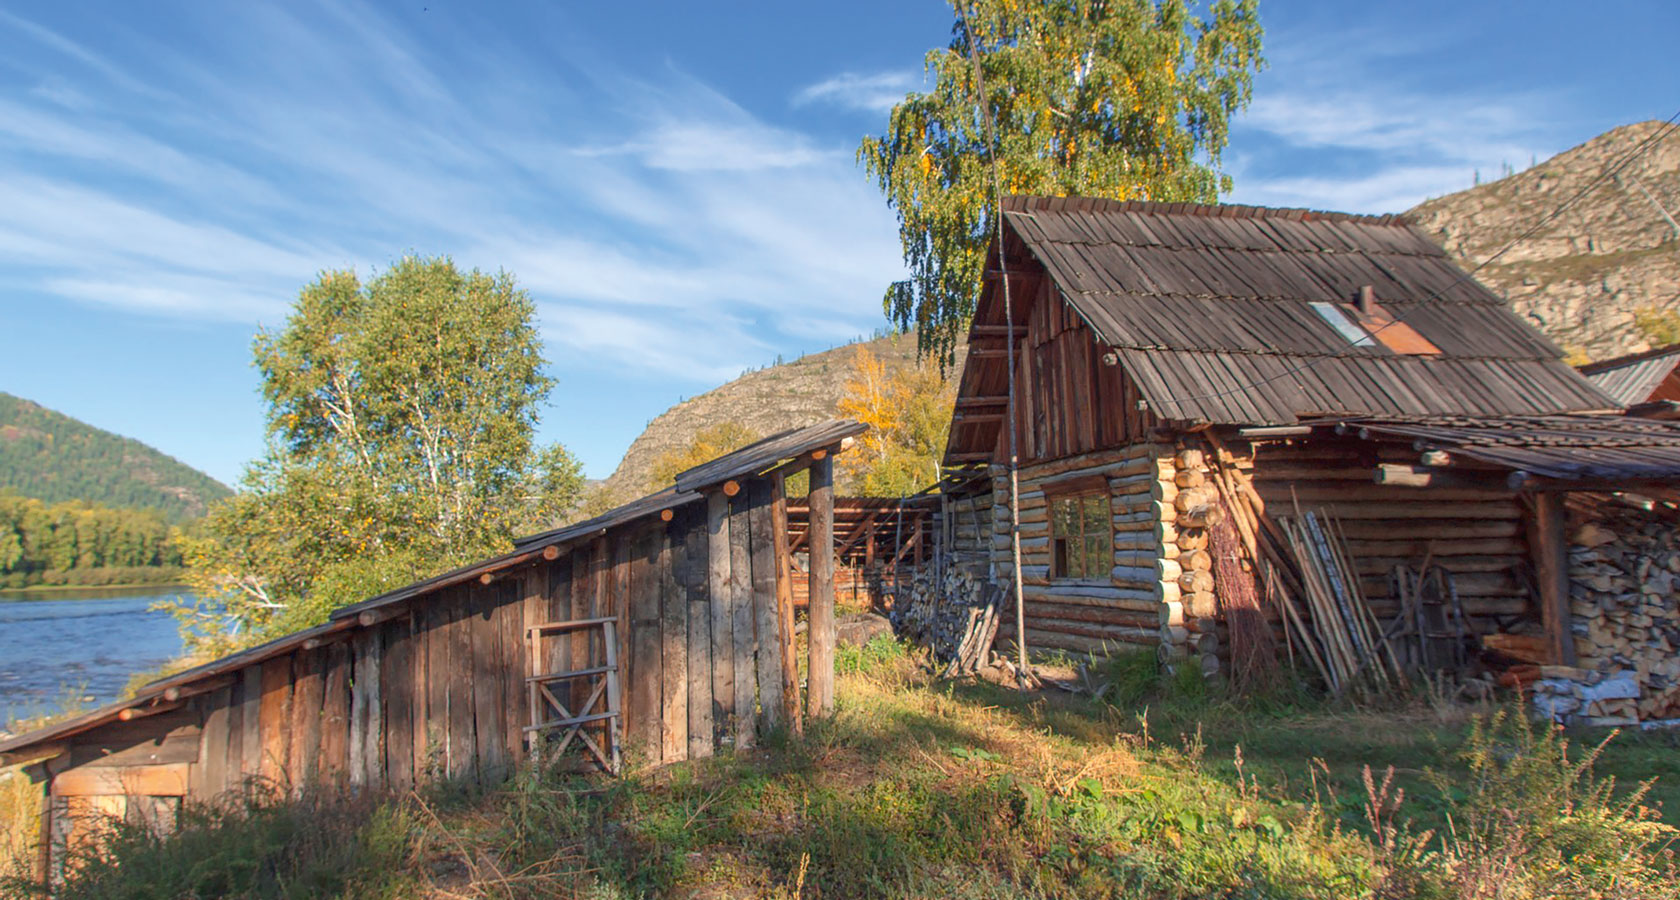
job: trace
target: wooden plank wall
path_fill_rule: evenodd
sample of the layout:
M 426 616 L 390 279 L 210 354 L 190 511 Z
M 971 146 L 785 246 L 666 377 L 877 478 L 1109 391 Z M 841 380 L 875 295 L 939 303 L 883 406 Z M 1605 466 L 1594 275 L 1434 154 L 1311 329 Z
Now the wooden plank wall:
M 1125 446 L 1145 439 L 1158 420 L 1138 405 L 1141 397 L 1119 365 L 1108 366 L 1102 360 L 1105 349 L 1077 313 L 1062 300 L 1049 279 L 1044 279 L 1027 318 L 1027 331 L 1017 362 L 1017 447 L 1022 465 L 1068 458 L 1087 453 Z M 993 459 L 1001 464 L 1008 460 L 1008 428 L 1000 428 Z
M 786 719 L 783 656 L 792 646 L 779 632 L 772 485 L 764 479 L 746 481 L 737 497 L 716 503 L 721 533 L 708 520 L 708 503 L 678 507 L 669 523 L 652 516 L 565 551 L 558 558 L 418 598 L 392 618 L 251 664 L 170 713 L 103 726 L 75 737 L 66 770 L 55 775 L 49 801 L 68 814 L 160 814 L 144 795 L 211 801 L 250 785 L 283 793 L 306 790 L 401 791 L 441 778 L 494 786 L 527 754 L 523 729 L 531 717 L 523 679 L 533 671 L 525 629 L 543 622 L 617 615 L 624 624 L 623 721 L 631 762 L 666 763 L 711 754 L 720 746 L 752 746 L 760 729 Z M 600 666 L 607 662 L 599 631 L 588 630 L 547 641 L 536 668 L 549 673 Z M 570 695 L 574 715 L 587 687 L 581 681 Z M 60 821 L 61 846 L 72 830 Z
M 1159 639 L 1160 608 L 1171 586 L 1163 584 L 1164 540 L 1171 542 L 1172 497 L 1162 498 L 1157 473 L 1158 461 L 1170 457 L 1170 448 L 1151 444 L 1137 444 L 1020 468 L 1019 472 L 1022 566 L 1028 646 L 1084 651 L 1135 645 L 1153 646 Z M 1109 490 L 1113 536 L 1113 564 L 1108 577 L 1075 581 L 1051 579 L 1050 542 L 1046 487 L 1064 479 L 1105 478 Z M 999 584 L 1008 585 L 1012 576 L 1007 471 L 994 466 L 990 538 L 992 570 Z M 1000 639 L 1014 636 L 1013 615 L 1000 624 Z

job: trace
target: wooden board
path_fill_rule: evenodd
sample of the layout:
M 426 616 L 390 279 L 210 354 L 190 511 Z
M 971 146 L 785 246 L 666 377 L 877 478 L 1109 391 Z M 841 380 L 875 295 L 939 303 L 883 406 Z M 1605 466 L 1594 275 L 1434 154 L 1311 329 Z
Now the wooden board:
M 427 680 L 425 684 L 426 704 L 426 740 L 421 750 L 426 761 L 422 769 L 428 778 L 446 778 L 454 771 L 451 764 L 450 743 L 451 732 L 450 697 L 451 673 L 457 671 L 452 664 L 451 654 L 453 637 L 450 628 L 451 613 L 449 609 L 455 589 L 447 589 L 419 608 L 425 633 Z
M 259 726 L 261 734 L 262 752 L 259 762 L 259 772 L 266 782 L 288 791 L 292 783 L 292 773 L 286 768 L 290 758 L 290 749 L 292 686 L 292 659 L 289 654 L 266 660 L 261 666 L 262 694 L 259 707 Z
M 384 751 L 384 767 L 387 788 L 394 791 L 408 791 L 414 787 L 413 719 L 414 691 L 419 682 L 415 678 L 411 617 L 404 616 L 377 627 L 382 630 L 385 649 L 381 659 L 380 685 L 383 703 Z
M 189 782 L 189 763 L 176 763 L 163 765 L 120 767 L 87 767 L 70 769 L 58 774 L 53 781 L 53 792 L 56 796 L 73 797 L 124 795 L 163 796 L 183 796 L 187 794 Z
M 293 702 L 292 733 L 292 770 L 296 787 L 302 788 L 312 785 L 318 780 L 322 733 L 322 713 L 324 698 L 324 663 L 327 652 L 323 647 L 312 650 L 301 650 L 295 654 L 294 663 L 295 684 Z
M 260 767 L 263 751 L 261 740 L 261 723 L 260 712 L 262 693 L 262 674 L 260 665 L 252 665 L 241 670 L 241 713 L 240 724 L 241 732 L 239 769 L 242 779 L 260 776 Z
M 751 553 L 750 502 L 746 493 L 742 492 L 729 502 L 730 610 L 733 651 L 732 657 L 733 709 L 730 717 L 734 746 L 739 749 L 749 748 L 755 744 L 757 718 L 756 619 L 753 597 Z
M 357 631 L 352 639 L 352 650 L 355 655 L 351 700 L 352 735 L 351 740 L 351 785 L 363 785 L 370 790 L 381 790 L 384 786 L 383 745 L 384 731 L 382 701 L 381 664 L 384 647 L 379 629 L 370 628 Z
M 648 762 L 658 764 L 662 758 L 660 703 L 663 652 L 659 603 L 660 581 L 659 564 L 664 551 L 662 531 L 650 529 L 636 535 L 633 542 L 635 554 L 629 568 L 629 609 L 631 634 L 629 667 L 631 674 L 627 704 L 628 739 L 631 747 L 645 756 Z
M 658 569 L 660 577 L 660 705 L 659 709 L 661 752 L 662 761 L 668 763 L 686 759 L 688 744 L 687 592 L 680 583 L 682 560 L 686 553 L 678 523 L 674 521 L 662 530 Z
M 748 481 L 745 486 L 749 499 L 749 525 L 751 532 L 751 572 L 752 598 L 757 639 L 757 676 L 760 706 L 761 726 L 772 729 L 781 726 L 783 705 L 777 597 L 777 565 L 772 506 L 772 490 L 768 480 L 759 478 Z
M 688 709 L 687 714 L 688 754 L 691 759 L 712 756 L 716 743 L 715 705 L 714 690 L 716 661 L 713 651 L 712 631 L 714 610 L 711 601 L 711 547 L 709 515 L 690 506 L 683 514 L 687 565 L 683 576 L 688 603 L 686 640 Z
M 233 687 L 220 687 L 199 699 L 205 711 L 200 743 L 199 762 L 195 769 L 195 781 L 192 793 L 195 799 L 206 802 L 213 800 L 229 787 L 227 761 L 231 738 L 229 727 L 233 694 Z
M 340 640 L 328 646 L 324 679 L 324 697 L 322 717 L 322 751 L 320 765 L 324 783 L 340 788 L 347 783 L 349 768 L 348 752 L 350 681 L 353 658 L 348 640 Z
M 795 623 L 792 596 L 792 564 L 788 536 L 785 473 L 778 471 L 771 478 L 771 536 L 774 550 L 776 606 L 777 615 L 776 634 L 780 667 L 782 712 L 781 721 L 795 733 L 802 732 L 802 714 L 797 659 L 794 646 Z
M 503 734 L 501 740 L 501 756 L 504 768 L 508 771 L 523 758 L 523 726 L 527 723 L 523 716 L 525 697 L 523 678 L 527 671 L 522 626 L 522 583 L 518 580 L 497 582 L 498 593 L 496 614 L 499 654 L 497 679 L 502 691 Z
M 447 676 L 441 679 L 448 689 L 448 777 L 465 781 L 476 781 L 478 758 L 474 717 L 474 709 L 472 616 L 469 607 L 468 587 L 463 586 L 453 590 L 447 598 L 448 620 L 443 630 L 449 643 Z
M 729 498 L 720 490 L 707 495 L 706 547 L 707 551 L 707 579 L 709 596 L 711 676 L 711 722 L 715 739 L 731 732 L 734 712 L 734 694 L 733 587 L 730 565 L 730 531 Z
M 503 677 L 499 633 L 496 615 L 498 590 L 495 584 L 487 585 L 468 584 L 472 662 L 469 669 L 474 711 L 473 716 L 479 785 L 488 787 L 502 780 L 507 775 L 505 746 L 506 734 L 501 683 Z
M 834 661 L 836 642 L 834 581 L 834 526 L 833 455 L 828 455 L 810 468 L 809 516 L 810 520 L 809 560 L 810 584 L 808 603 L 808 659 L 809 711 L 812 716 L 826 715 L 834 709 Z

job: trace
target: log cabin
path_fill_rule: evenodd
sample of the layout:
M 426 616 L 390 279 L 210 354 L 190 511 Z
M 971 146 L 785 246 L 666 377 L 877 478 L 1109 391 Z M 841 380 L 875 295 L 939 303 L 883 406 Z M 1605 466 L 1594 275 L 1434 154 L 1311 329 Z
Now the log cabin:
M 843 419 L 778 434 L 679 474 L 670 487 L 585 521 L 518 540 L 509 552 L 334 611 L 326 622 L 146 685 L 127 699 L 0 743 L 0 765 L 21 765 L 42 790 L 41 875 L 50 878 L 108 817 L 168 830 L 183 803 L 206 803 L 255 784 L 274 791 L 400 792 L 439 779 L 493 786 L 523 762 L 584 763 L 615 773 L 626 762 L 661 764 L 754 745 L 765 729 L 798 728 L 802 717 L 833 709 L 834 553 L 809 552 L 834 545 L 833 461 L 867 426 Z M 801 702 L 794 637 L 790 535 L 797 534 L 809 554 L 809 695 Z M 811 485 L 791 528 L 785 477 L 807 469 Z
M 1004 203 L 1002 246 L 990 249 L 943 459 L 952 484 L 940 511 L 941 560 L 1014 595 L 1010 463 L 1017 465 L 1021 597 L 1027 647 L 1100 652 L 1137 645 L 1215 673 L 1228 662 L 1227 598 L 1256 591 L 1260 557 L 1279 539 L 1278 519 L 1314 509 L 1337 517 L 1364 595 L 1379 618 L 1396 615 L 1395 564 L 1425 561 L 1449 572 L 1470 627 L 1477 635 L 1542 632 L 1551 662 L 1573 661 L 1560 494 L 1644 486 L 1667 491 L 1680 475 L 1680 433 L 1670 424 L 1622 416 L 1622 405 L 1562 361 L 1562 353 L 1403 218 L 1253 207 L 1017 197 Z M 1017 641 L 1012 609 L 1001 616 L 1000 644 Z M 1235 532 L 1223 557 L 1216 540 L 1227 526 Z

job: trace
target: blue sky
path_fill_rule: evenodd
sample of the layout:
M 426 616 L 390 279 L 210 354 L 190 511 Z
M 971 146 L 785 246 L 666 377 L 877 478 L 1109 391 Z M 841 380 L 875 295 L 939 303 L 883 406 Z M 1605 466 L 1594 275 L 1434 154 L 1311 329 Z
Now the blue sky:
M 880 290 L 901 272 L 893 218 L 852 157 L 858 137 L 881 128 L 891 100 L 920 84 L 922 54 L 948 38 L 950 9 L 938 2 L 765 3 L 305 3 L 11 3 L 0 9 L 0 388 L 140 439 L 231 483 L 262 447 L 262 410 L 248 353 L 255 328 L 280 325 L 295 292 L 321 269 L 354 266 L 365 274 L 409 250 L 514 273 L 537 301 L 556 388 L 541 436 L 566 443 L 602 478 L 644 424 L 670 404 L 777 357 L 824 349 L 881 327 Z M 1390 212 L 1570 147 L 1618 124 L 1671 115 L 1680 105 L 1680 67 L 1670 42 L 1680 28 L 1680 5 L 1669 0 L 1599 3 L 1261 3 L 1269 63 L 1225 155 L 1239 202 Z

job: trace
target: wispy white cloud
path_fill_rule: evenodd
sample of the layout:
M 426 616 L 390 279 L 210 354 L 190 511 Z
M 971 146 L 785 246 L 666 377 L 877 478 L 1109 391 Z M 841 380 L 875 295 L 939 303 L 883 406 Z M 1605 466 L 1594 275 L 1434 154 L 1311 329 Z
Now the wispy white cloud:
M 119 63 L 14 15 L 0 20 L 53 52 L 35 63 L 34 90 L 0 91 L 0 263 L 43 293 L 76 302 L 189 319 L 273 322 L 301 285 L 325 267 L 376 267 L 405 252 L 450 253 L 465 264 L 513 271 L 538 301 L 544 332 L 567 366 L 666 375 L 704 385 L 786 348 L 776 342 L 833 339 L 868 331 L 878 323 L 880 289 L 901 269 L 890 214 L 856 172 L 850 153 L 754 115 L 678 70 L 638 76 L 591 67 L 591 90 L 532 90 L 545 62 L 457 46 L 452 56 L 493 60 L 471 75 L 449 71 L 402 27 L 367 6 L 242 9 L 217 35 L 257 35 L 213 63 L 179 51 Z M 114 82 L 126 93 L 193 99 L 113 108 L 100 105 Z
M 794 106 L 822 103 L 864 112 L 879 113 L 890 111 L 892 107 L 903 100 L 907 93 L 921 86 L 923 80 L 914 73 L 896 71 L 868 74 L 842 73 L 801 89 L 793 97 Z

